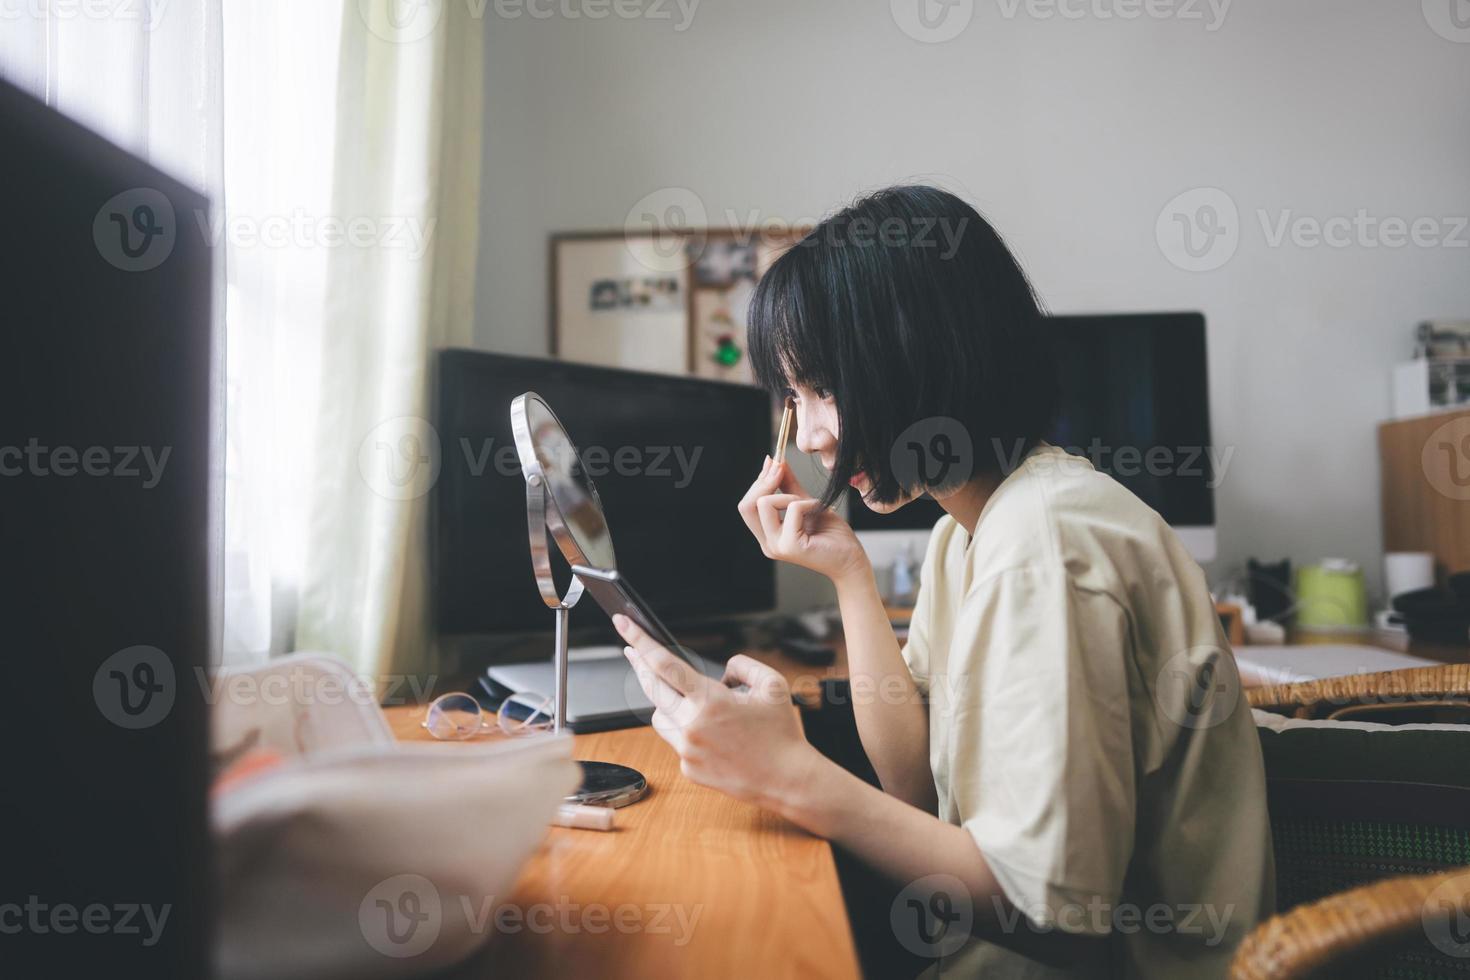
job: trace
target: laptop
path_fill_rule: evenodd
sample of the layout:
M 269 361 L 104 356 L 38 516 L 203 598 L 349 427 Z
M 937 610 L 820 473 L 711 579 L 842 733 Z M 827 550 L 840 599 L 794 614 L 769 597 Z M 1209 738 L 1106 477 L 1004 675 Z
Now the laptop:
M 633 727 L 649 723 L 653 710 L 620 646 L 599 646 L 573 650 L 569 657 L 567 724 L 576 734 Z M 531 694 L 551 699 L 554 688 L 553 665 L 549 657 L 545 661 L 491 666 L 485 673 L 486 689 L 496 701 L 511 694 Z

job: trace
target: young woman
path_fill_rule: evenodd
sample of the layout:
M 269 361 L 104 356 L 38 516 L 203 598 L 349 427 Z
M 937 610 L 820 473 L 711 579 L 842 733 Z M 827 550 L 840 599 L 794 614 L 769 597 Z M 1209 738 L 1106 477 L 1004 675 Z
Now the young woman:
M 1259 744 L 1203 574 L 1161 518 L 1112 479 L 1042 440 L 1053 412 L 1053 375 L 1038 329 L 1040 310 L 1024 274 L 994 229 L 964 201 L 931 187 L 896 187 L 871 195 L 822 223 L 774 264 L 759 285 L 751 308 L 750 353 L 762 384 L 795 400 L 797 445 L 829 469 L 832 480 L 817 499 L 769 457 L 738 509 L 767 556 L 813 569 L 832 579 L 843 623 L 858 731 L 883 790 L 875 789 L 822 756 L 805 739 L 781 674 L 745 656 L 730 660 L 723 685 L 698 675 L 623 618 L 617 622 L 640 680 L 657 707 L 653 724 L 680 755 L 685 776 L 778 813 L 842 846 L 906 888 L 893 925 L 903 931 L 908 905 L 920 915 L 913 932 L 941 955 L 940 972 L 966 975 L 1224 977 L 1233 947 L 1273 906 L 1272 863 Z M 863 549 L 832 505 L 850 483 L 874 511 L 890 512 L 928 491 L 947 512 L 932 532 L 907 643 L 896 641 Z

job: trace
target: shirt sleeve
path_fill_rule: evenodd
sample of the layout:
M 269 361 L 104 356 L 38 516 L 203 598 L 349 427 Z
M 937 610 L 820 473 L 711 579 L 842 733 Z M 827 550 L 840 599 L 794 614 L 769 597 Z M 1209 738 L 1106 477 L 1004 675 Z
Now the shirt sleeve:
M 927 638 L 928 628 L 926 621 L 928 614 L 927 608 L 928 602 L 925 591 L 921 588 L 918 594 L 905 641 L 901 653 L 908 668 L 916 688 L 922 696 L 928 698 L 929 690 L 930 657 Z
M 1133 848 L 1136 799 L 1129 704 L 1130 633 L 1126 611 L 1109 595 L 1078 589 L 1061 569 L 1029 567 L 998 573 L 970 588 L 957 619 L 945 700 L 931 694 L 931 705 L 952 713 L 948 722 L 952 805 L 962 826 L 972 834 L 1011 904 L 1035 924 L 1077 933 L 1108 933 Z

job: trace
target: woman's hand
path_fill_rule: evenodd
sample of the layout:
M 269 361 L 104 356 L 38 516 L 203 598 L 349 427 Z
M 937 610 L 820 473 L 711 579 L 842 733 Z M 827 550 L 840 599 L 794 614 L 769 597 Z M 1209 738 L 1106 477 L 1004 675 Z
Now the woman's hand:
M 738 506 L 738 510 L 767 557 L 792 563 L 820 573 L 837 582 L 858 574 L 871 574 L 866 554 L 849 525 L 834 511 L 822 507 L 804 489 L 784 462 L 776 463 L 768 456 L 760 476 L 752 485 Z
M 666 650 L 626 616 L 613 616 L 614 626 L 629 645 L 625 652 L 645 693 L 654 704 L 653 727 L 680 755 L 682 774 L 698 783 L 769 809 L 777 809 L 792 796 L 821 757 L 806 739 L 786 681 L 779 672 L 747 656 L 737 655 L 729 660 L 722 683 L 712 680 Z M 733 684 L 744 684 L 746 689 L 731 689 Z

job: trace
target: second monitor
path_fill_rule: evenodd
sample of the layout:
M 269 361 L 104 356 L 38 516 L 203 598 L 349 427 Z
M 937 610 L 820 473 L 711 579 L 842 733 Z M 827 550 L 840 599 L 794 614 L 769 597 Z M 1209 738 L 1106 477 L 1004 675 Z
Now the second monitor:
M 438 358 L 436 425 L 440 442 L 441 468 L 434 501 L 433 559 L 436 627 L 440 635 L 461 636 L 545 632 L 552 622 L 532 577 L 526 523 L 526 492 L 510 430 L 509 405 L 517 395 L 534 390 L 550 403 L 580 450 L 607 512 L 620 569 L 636 582 L 650 604 L 671 623 L 770 610 L 775 604 L 775 573 L 735 508 L 758 474 L 772 440 L 772 405 L 767 394 L 751 386 L 464 350 L 446 350 Z M 593 603 L 583 603 L 572 620 L 579 629 L 595 624 L 611 635 L 611 626 Z M 563 588 L 570 574 L 559 563 L 552 564 Z

